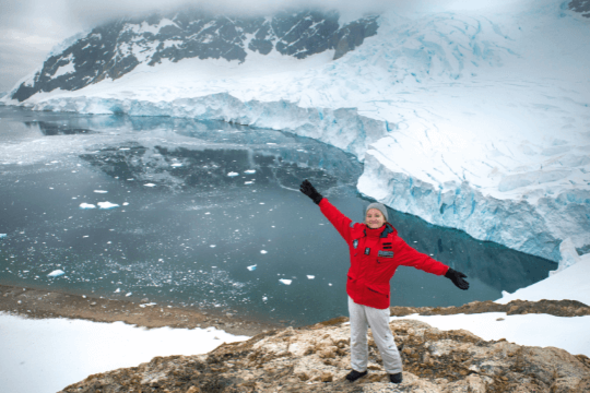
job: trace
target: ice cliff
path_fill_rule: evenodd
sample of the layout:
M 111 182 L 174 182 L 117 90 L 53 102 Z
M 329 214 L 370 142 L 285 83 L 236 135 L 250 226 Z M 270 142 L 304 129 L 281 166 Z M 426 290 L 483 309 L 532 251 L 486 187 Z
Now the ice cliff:
M 285 131 L 327 142 L 356 155 L 366 166 L 357 186 L 360 192 L 397 210 L 417 215 L 433 224 L 460 229 L 475 237 L 560 262 L 560 245 L 566 238 L 581 254 L 590 250 L 590 80 L 587 71 L 590 66 L 590 20 L 585 3 L 548 0 L 522 0 L 510 2 L 483 2 L 462 6 L 431 5 L 415 10 L 389 10 L 377 16 L 361 16 L 345 23 L 338 15 L 303 12 L 239 22 L 235 19 L 214 18 L 188 21 L 178 16 L 161 16 L 148 20 L 125 20 L 101 33 L 100 27 L 48 59 L 40 70 L 15 88 L 2 102 L 40 110 L 67 111 L 91 114 L 127 114 L 133 116 L 166 116 L 218 119 Z M 90 62 L 84 51 L 91 51 L 107 58 Z

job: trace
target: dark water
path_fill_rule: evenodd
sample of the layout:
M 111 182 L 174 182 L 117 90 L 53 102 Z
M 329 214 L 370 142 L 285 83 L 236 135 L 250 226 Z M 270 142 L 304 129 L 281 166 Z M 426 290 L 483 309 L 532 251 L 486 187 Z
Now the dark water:
M 148 299 L 159 307 L 173 305 L 232 312 L 245 317 L 284 322 L 296 325 L 309 324 L 346 314 L 345 278 L 348 265 L 347 247 L 316 206 L 298 191 L 299 182 L 307 177 L 338 208 L 354 220 L 362 220 L 364 209 L 371 202 L 360 197 L 354 188 L 363 168 L 352 156 L 330 146 L 311 140 L 275 131 L 254 129 L 225 123 L 163 118 L 138 118 L 40 113 L 0 106 L 0 234 L 6 234 L 0 240 L 0 283 L 51 289 L 117 299 Z M 493 243 L 477 241 L 461 232 L 429 225 L 419 218 L 389 210 L 390 220 L 410 245 L 469 275 L 470 291 L 459 291 L 449 280 L 402 266 L 392 281 L 392 305 L 445 306 L 499 298 L 502 290 L 511 292 L 545 278 L 557 266 L 549 261 L 516 252 Z M 57 277 L 47 276 L 58 268 L 65 273 Z

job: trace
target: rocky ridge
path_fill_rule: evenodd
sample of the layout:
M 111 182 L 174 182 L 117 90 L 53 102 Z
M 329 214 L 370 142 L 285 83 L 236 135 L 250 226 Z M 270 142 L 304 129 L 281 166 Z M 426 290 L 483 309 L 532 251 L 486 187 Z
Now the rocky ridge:
M 396 386 L 389 383 L 387 374 L 381 369 L 381 360 L 374 342 L 369 336 L 370 357 L 369 375 L 351 384 L 344 378 L 350 368 L 349 326 L 340 318 L 301 329 L 288 328 L 260 334 L 245 342 L 222 345 L 207 355 L 159 357 L 135 367 L 90 376 L 83 381 L 66 387 L 61 393 L 165 392 L 170 393 L 231 392 L 383 392 L 387 391 L 431 393 L 483 392 L 499 392 L 576 393 L 590 391 L 590 359 L 583 355 L 574 356 L 563 350 L 552 347 L 543 348 L 520 346 L 503 340 L 487 342 L 465 330 L 443 332 L 425 323 L 413 320 L 401 320 L 390 323 L 404 362 L 404 382 Z
M 334 61 L 361 45 L 365 38 L 375 35 L 378 29 L 377 16 L 369 16 L 341 25 L 338 12 L 303 11 L 291 12 L 284 11 L 267 17 L 232 17 L 225 15 L 213 15 L 193 10 L 167 15 L 154 14 L 146 18 L 125 18 L 98 26 L 63 50 L 48 57 L 39 71 L 30 80 L 23 82 L 10 96 L 21 102 L 40 92 L 49 92 L 59 88 L 63 90 L 77 90 L 106 79 L 118 79 L 142 64 L 152 67 L 166 61 L 176 62 L 189 58 L 235 60 L 241 63 L 245 61 L 249 53 L 269 54 L 274 50 L 283 55 L 300 59 L 329 50 L 334 50 Z

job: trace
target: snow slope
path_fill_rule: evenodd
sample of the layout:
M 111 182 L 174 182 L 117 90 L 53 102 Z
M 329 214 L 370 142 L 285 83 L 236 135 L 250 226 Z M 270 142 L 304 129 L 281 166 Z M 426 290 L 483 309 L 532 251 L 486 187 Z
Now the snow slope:
M 148 329 L 140 328 L 119 322 L 111 323 L 101 323 L 82 320 L 52 319 L 37 320 L 18 317 L 0 312 L 0 370 L 0 384 L 2 392 L 19 393 L 54 393 L 93 374 L 104 372 L 119 368 L 134 367 L 157 356 L 190 355 L 207 353 L 221 344 L 245 340 L 248 336 L 235 336 L 214 328 L 189 330 L 168 328 Z
M 422 8 L 399 15 L 392 10 L 380 16 L 378 35 L 366 39 L 364 44 L 334 62 L 332 50 L 300 60 L 273 52 L 266 56 L 249 52 L 244 64 L 236 61 L 187 59 L 174 63 L 164 60 L 156 68 L 143 64 L 117 80 L 106 80 L 77 91 L 60 91 L 35 95 L 22 103 L 37 110 L 70 111 L 85 113 L 124 113 L 134 116 L 169 116 L 220 119 L 292 132 L 329 143 L 356 155 L 366 166 L 357 186 L 360 192 L 402 212 L 414 214 L 433 224 L 461 229 L 478 239 L 493 241 L 524 252 L 560 261 L 559 243 L 568 238 L 576 248 L 588 252 L 590 238 L 590 79 L 586 70 L 590 67 L 590 20 L 566 9 L 566 3 L 555 0 L 520 0 L 467 4 L 463 2 L 423 3 Z

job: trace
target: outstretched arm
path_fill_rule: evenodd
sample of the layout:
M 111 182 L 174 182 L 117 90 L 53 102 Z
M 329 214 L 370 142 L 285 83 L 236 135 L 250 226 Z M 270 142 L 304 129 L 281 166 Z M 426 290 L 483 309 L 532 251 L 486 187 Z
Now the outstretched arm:
M 352 220 L 351 220 L 343 214 L 336 208 L 314 188 L 312 184 L 306 179 L 300 184 L 300 191 L 306 195 L 320 206 L 321 211 L 324 215 L 336 229 L 344 239 L 345 241 L 350 242 L 352 226 L 351 227 Z
M 468 277 L 466 275 L 451 268 L 425 254 L 419 252 L 414 249 L 402 241 L 403 242 L 401 247 L 399 256 L 401 264 L 407 266 L 412 266 L 416 268 L 433 274 L 442 275 L 449 279 L 459 288 L 466 291 L 469 287 L 469 283 L 463 279 Z

